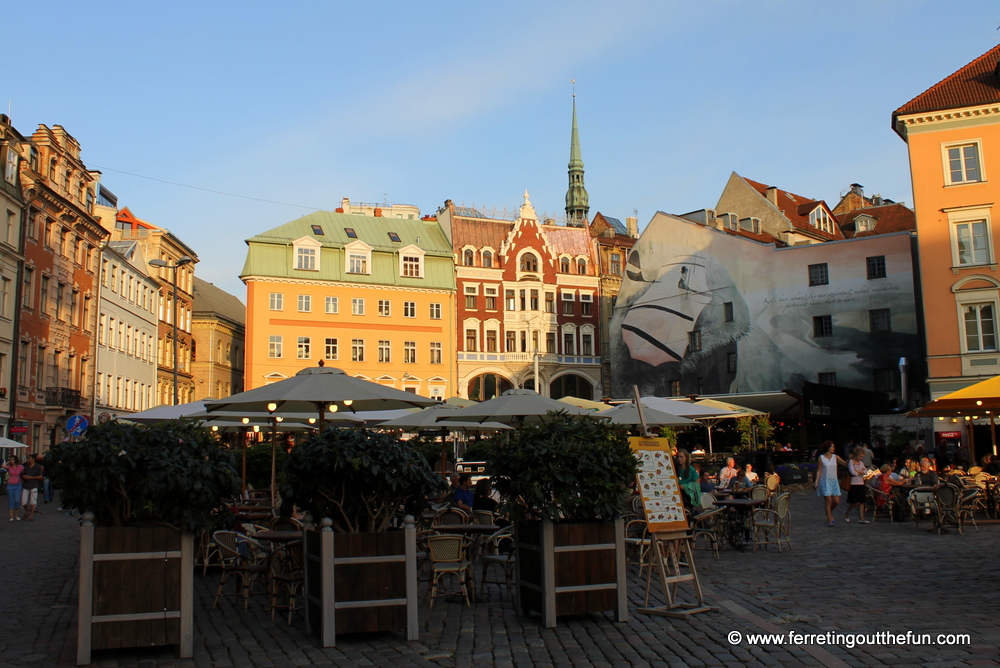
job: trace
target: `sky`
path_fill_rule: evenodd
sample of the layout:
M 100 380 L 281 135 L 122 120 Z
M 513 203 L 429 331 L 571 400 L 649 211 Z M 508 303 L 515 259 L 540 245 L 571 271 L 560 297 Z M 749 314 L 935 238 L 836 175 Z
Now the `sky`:
M 540 214 L 563 215 L 574 86 L 591 211 L 619 218 L 637 214 L 640 230 L 657 211 L 680 213 L 714 206 L 731 172 L 834 205 L 852 182 L 896 201 L 912 202 L 905 143 L 890 128 L 891 111 L 999 43 L 1000 10 L 995 2 L 902 0 L 804 2 L 800 0 L 567 2 L 262 2 L 62 2 L 13 0 L 4 9 L 6 69 L 0 77 L 0 100 L 23 135 L 42 124 L 61 125 L 82 144 L 82 159 L 136 216 L 176 234 L 198 253 L 197 275 L 246 300 L 239 276 L 247 252 L 244 239 L 341 201 L 407 203 L 431 214 L 447 199 L 470 206 L 516 210 L 526 189 Z

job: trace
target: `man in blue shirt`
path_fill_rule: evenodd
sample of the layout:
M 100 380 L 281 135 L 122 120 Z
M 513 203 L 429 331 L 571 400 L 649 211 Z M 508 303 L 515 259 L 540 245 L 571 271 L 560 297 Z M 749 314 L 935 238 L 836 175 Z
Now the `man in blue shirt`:
M 453 497 L 453 501 L 456 506 L 462 510 L 471 514 L 473 511 L 472 507 L 474 499 L 474 492 L 472 488 L 471 473 L 463 473 L 459 479 L 459 488 L 455 490 Z

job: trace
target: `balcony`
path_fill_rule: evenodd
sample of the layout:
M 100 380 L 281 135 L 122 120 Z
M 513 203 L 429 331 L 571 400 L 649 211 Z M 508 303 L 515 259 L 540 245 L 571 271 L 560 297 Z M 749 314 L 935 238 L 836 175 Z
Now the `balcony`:
M 81 408 L 82 404 L 80 391 L 68 388 L 49 388 L 45 390 L 45 403 L 49 406 L 57 406 L 66 408 L 77 409 Z
M 509 363 L 533 363 L 535 357 L 533 353 L 468 352 L 458 352 L 457 357 L 458 361 L 463 362 L 473 361 Z M 538 355 L 540 364 L 572 364 L 601 365 L 601 360 L 600 356 L 588 355 L 570 356 L 547 353 Z

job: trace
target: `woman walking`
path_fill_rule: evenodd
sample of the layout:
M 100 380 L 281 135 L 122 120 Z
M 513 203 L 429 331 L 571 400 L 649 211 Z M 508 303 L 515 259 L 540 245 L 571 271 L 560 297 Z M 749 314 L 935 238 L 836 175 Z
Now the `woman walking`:
M 21 508 L 22 484 L 22 479 L 21 477 L 24 467 L 18 463 L 18 459 L 15 455 L 11 455 L 6 464 L 0 464 L 8 473 L 7 486 L 7 490 L 9 517 L 9 521 L 21 520 L 19 512 Z
M 833 441 L 825 441 L 820 449 L 820 454 L 817 459 L 816 475 L 814 482 L 817 491 L 817 495 L 825 498 L 825 509 L 828 522 L 828 526 L 834 526 L 833 509 L 840 503 L 840 489 L 837 476 L 837 466 L 846 464 L 835 452 L 836 447 Z
M 863 447 L 856 447 L 851 454 L 851 458 L 847 465 L 851 478 L 847 499 L 848 507 L 844 514 L 845 522 L 850 522 L 850 512 L 857 506 L 860 524 L 869 524 L 864 515 L 865 509 L 866 492 L 864 478 L 867 468 L 863 460 L 865 452 Z

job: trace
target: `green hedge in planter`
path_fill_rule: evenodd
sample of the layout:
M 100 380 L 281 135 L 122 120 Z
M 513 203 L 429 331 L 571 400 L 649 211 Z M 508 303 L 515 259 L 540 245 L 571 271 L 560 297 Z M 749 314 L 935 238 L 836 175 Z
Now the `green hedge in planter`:
M 146 524 L 162 524 L 190 533 L 214 529 L 220 517 L 227 517 L 229 513 L 218 513 L 225 499 L 238 495 L 240 486 L 235 454 L 223 448 L 209 430 L 189 422 L 165 423 L 147 426 L 112 421 L 90 427 L 81 441 L 59 443 L 47 456 L 56 462 L 53 483 L 62 490 L 63 506 L 94 512 L 97 525 L 122 526 Z
M 434 473 L 426 458 L 395 436 L 359 428 L 345 428 L 331 427 L 294 448 L 285 463 L 286 482 L 282 487 L 282 495 L 300 507 L 309 510 L 315 519 L 330 517 L 336 532 L 377 532 L 386 530 L 401 506 L 412 514 L 421 510 L 428 497 L 439 494 L 445 486 L 441 476 Z
M 625 497 L 638 469 L 638 463 L 630 448 L 626 429 L 597 417 L 569 415 L 563 412 L 551 412 L 544 422 L 494 436 L 490 439 L 485 473 L 491 476 L 494 486 L 508 501 L 514 519 L 559 519 L 573 521 L 610 520 L 620 515 L 624 509 Z

